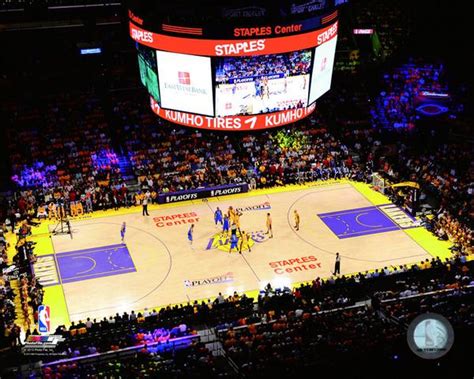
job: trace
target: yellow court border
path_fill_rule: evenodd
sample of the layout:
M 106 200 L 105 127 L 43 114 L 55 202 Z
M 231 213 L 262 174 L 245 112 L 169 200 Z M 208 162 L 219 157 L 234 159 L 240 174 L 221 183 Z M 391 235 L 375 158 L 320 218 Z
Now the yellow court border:
M 331 179 L 326 181 L 322 181 L 254 190 L 246 193 L 230 195 L 223 197 L 207 198 L 208 202 L 254 197 L 286 192 L 290 192 L 340 184 L 349 184 L 373 205 L 380 205 L 393 203 L 385 195 L 373 190 L 369 184 L 352 181 L 348 179 Z M 51 307 L 51 321 L 53 330 L 59 325 L 70 326 L 70 321 L 66 301 L 61 284 L 45 288 L 44 303 Z M 403 230 L 408 235 L 427 252 L 434 257 L 438 256 L 442 259 L 453 255 L 449 249 L 453 244 L 445 241 L 440 241 L 423 227 Z M 56 221 L 44 220 L 39 227 L 35 227 L 32 234 L 29 238 L 37 243 L 35 252 L 37 256 L 55 254 L 49 231 L 49 225 L 55 225 Z M 121 208 L 117 211 L 113 210 L 99 211 L 79 217 L 71 218 L 71 221 L 80 221 L 142 212 L 140 206 L 133 206 L 128 208 Z M 180 207 L 188 205 L 202 204 L 202 200 L 190 200 L 181 202 L 166 204 L 153 204 L 149 206 L 149 211 Z M 245 291 L 246 296 L 257 299 L 260 289 Z M 150 310 L 189 303 L 166 304 L 154 307 L 146 307 Z M 292 283 L 293 289 L 309 281 Z M 208 298 L 191 300 L 190 303 L 207 301 Z M 353 273 L 345 276 L 357 274 Z

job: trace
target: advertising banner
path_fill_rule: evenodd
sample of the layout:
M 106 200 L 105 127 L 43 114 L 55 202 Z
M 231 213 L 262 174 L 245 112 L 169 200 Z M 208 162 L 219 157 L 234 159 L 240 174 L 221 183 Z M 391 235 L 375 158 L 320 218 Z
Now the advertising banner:
M 132 39 L 139 43 L 153 48 L 159 50 L 185 54 L 207 56 L 238 56 L 261 55 L 273 54 L 301 50 L 315 47 L 320 45 L 331 39 L 338 32 L 338 23 L 337 21 L 332 24 L 319 30 L 282 37 L 266 37 L 255 39 L 233 39 L 228 40 L 206 39 L 202 39 L 182 37 L 177 37 L 156 33 L 143 29 L 131 22 L 129 23 L 130 35 Z
M 329 41 L 316 48 L 311 83 L 309 102 L 312 103 L 322 96 L 325 93 L 330 90 L 336 50 L 337 38 L 337 34 Z
M 243 183 L 241 184 L 233 184 L 199 189 L 175 192 L 164 193 L 158 195 L 158 203 L 161 204 L 178 202 L 183 201 L 201 199 L 205 198 L 223 196 L 242 193 L 248 192 L 248 183 Z
M 161 51 L 156 51 L 157 59 L 160 92 L 162 100 L 161 103 L 163 107 L 181 111 L 203 114 L 211 116 L 214 116 L 212 82 L 211 63 L 211 59 L 208 57 L 180 54 Z
M 308 107 L 287 110 L 265 114 L 249 116 L 238 116 L 210 117 L 198 115 L 190 113 L 168 110 L 161 108 L 157 102 L 152 98 L 150 98 L 151 107 L 155 114 L 166 120 L 182 125 L 195 128 L 211 130 L 223 130 L 238 131 L 259 130 L 277 127 L 293 123 L 305 118 L 315 110 L 316 104 L 314 103 Z

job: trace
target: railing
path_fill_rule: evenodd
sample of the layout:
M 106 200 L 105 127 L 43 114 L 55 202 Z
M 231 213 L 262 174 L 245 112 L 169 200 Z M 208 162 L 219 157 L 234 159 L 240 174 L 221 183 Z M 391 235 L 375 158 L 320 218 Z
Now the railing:
M 51 362 L 45 363 L 41 365 L 42 368 L 47 367 L 60 365 L 64 364 L 79 363 L 83 364 L 101 362 L 119 358 L 124 358 L 132 355 L 138 352 L 144 348 L 151 349 L 157 349 L 162 352 L 171 351 L 187 347 L 194 341 L 200 340 L 200 335 L 191 335 L 188 336 L 171 339 L 165 342 L 156 342 L 148 344 L 142 344 L 135 346 L 129 347 L 114 351 L 110 351 L 103 353 L 97 353 L 78 357 L 63 359 Z

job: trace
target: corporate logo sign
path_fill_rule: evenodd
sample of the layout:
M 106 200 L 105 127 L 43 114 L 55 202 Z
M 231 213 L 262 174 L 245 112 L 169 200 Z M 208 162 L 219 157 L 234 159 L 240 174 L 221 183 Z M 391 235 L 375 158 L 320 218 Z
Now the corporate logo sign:
M 226 188 L 211 190 L 210 196 L 212 197 L 219 196 L 223 196 L 227 195 L 236 194 L 244 192 L 244 188 L 239 186 L 240 187 Z
M 233 56 L 275 54 L 312 48 L 323 43 L 337 33 L 338 25 L 337 21 L 332 24 L 317 30 L 301 33 L 303 24 L 295 24 L 283 26 L 279 25 L 273 29 L 266 26 L 250 28 L 234 28 L 234 37 L 241 36 L 264 36 L 272 34 L 283 35 L 289 33 L 299 33 L 297 34 L 265 39 L 202 39 L 178 37 L 149 32 L 130 22 L 130 36 L 137 42 L 157 50 L 159 78 L 175 78 L 178 71 L 190 72 L 194 85 L 198 86 L 196 82 L 209 83 L 208 93 L 212 93 L 212 81 L 210 56 Z M 333 17 L 337 17 L 336 11 Z
M 198 189 L 191 191 L 185 191 L 170 193 L 164 193 L 158 195 L 158 204 L 171 203 L 183 201 L 201 199 L 209 197 L 225 196 L 228 195 L 241 193 L 248 192 L 248 184 L 244 183 L 240 184 L 221 186 Z
M 198 197 L 198 193 L 184 193 L 186 194 L 170 195 L 165 197 L 165 201 L 166 203 L 170 203 L 182 201 L 197 199 Z
M 207 95 L 207 89 L 203 87 L 199 87 L 191 86 L 191 81 L 189 72 L 178 72 L 177 79 L 177 83 L 172 83 L 164 81 L 164 88 L 174 90 L 178 92 L 184 92 L 190 95 L 200 95 L 198 94 Z
M 326 5 L 326 0 L 313 0 L 301 5 L 292 4 L 291 9 L 291 14 L 296 14 L 309 13 L 318 10 L 324 9 Z
M 324 71 L 326 69 L 327 61 L 328 61 L 327 57 L 324 57 L 321 63 L 321 66 L 320 71 Z
M 242 213 L 252 211 L 266 210 L 270 210 L 271 209 L 271 205 L 269 202 L 265 202 L 260 204 L 242 207 L 237 207 L 236 209 L 237 211 Z
M 260 17 L 265 16 L 266 12 L 266 9 L 262 7 L 252 6 L 248 6 L 250 7 L 236 8 L 230 8 L 224 9 L 222 13 L 224 17 L 230 18 L 234 18 L 239 17 L 237 18 L 246 17 Z
M 50 320 L 50 307 L 46 305 L 40 305 L 38 308 L 38 331 L 43 334 L 49 334 L 51 329 Z
M 178 71 L 178 81 L 180 84 L 187 85 L 191 85 L 190 73 L 188 72 L 184 72 Z
M 227 273 L 208 278 L 200 279 L 184 280 L 184 286 L 187 288 L 197 287 L 200 286 L 213 284 L 217 284 L 233 282 L 234 280 L 234 274 L 231 272 L 227 272 Z
M 212 82 L 211 67 L 210 57 L 206 57 L 168 52 L 164 51 L 157 51 L 157 61 L 160 91 L 161 95 L 162 107 L 182 111 L 212 116 L 214 112 L 213 107 Z
M 311 80 L 310 98 L 309 102 L 312 103 L 328 91 L 331 87 L 332 76 L 335 56 L 337 41 L 337 36 L 332 30 L 328 30 L 328 34 L 320 36 L 328 42 L 326 42 L 316 48 L 313 68 L 313 72 Z M 326 38 L 332 38 L 327 41 Z

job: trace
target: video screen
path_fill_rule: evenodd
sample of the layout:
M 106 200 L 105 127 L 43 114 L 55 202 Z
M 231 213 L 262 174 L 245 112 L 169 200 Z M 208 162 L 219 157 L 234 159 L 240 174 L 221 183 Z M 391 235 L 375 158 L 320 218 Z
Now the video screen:
M 159 103 L 160 101 L 160 95 L 159 91 L 158 82 L 156 60 L 156 54 L 154 50 L 142 45 L 137 44 L 138 56 L 138 63 L 141 81 L 143 85 L 147 88 L 151 96 Z
M 319 98 L 330 89 L 331 85 L 335 56 L 337 40 L 337 35 L 334 38 L 316 48 L 311 81 L 311 87 L 309 104 L 311 104 Z
M 287 53 L 258 56 L 236 57 L 224 57 L 216 59 L 216 116 L 251 115 L 306 107 L 308 103 L 309 82 L 311 67 L 312 49 Z
M 214 117 L 211 64 L 211 57 L 206 57 L 174 53 L 162 51 L 156 51 L 157 56 L 158 72 L 160 79 L 160 91 L 162 98 L 161 106 L 166 109 L 174 110 L 205 115 Z

